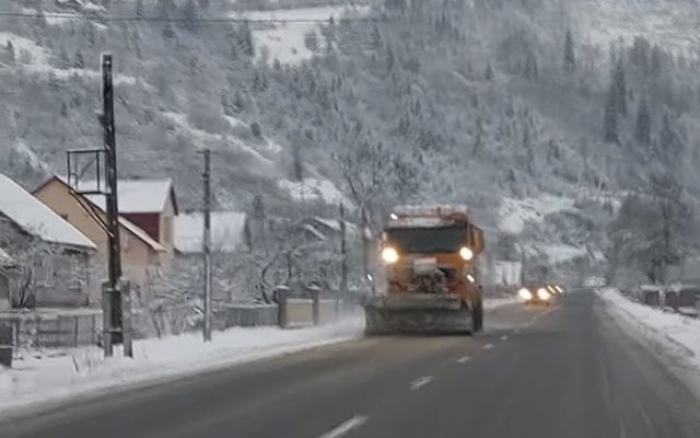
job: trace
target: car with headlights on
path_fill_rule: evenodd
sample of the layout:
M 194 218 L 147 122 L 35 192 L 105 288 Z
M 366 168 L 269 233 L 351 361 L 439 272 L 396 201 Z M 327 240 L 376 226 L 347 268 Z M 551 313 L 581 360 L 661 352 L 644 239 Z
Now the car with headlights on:
M 525 305 L 543 305 L 547 306 L 552 304 L 556 295 L 546 283 L 531 283 L 529 284 L 525 284 L 518 292 L 518 297 Z

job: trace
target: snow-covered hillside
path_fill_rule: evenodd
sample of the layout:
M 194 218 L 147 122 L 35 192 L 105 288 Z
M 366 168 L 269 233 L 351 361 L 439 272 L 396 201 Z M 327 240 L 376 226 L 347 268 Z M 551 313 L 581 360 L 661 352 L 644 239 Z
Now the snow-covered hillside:
M 644 36 L 655 44 L 661 44 L 676 54 L 695 59 L 700 58 L 700 35 L 696 29 L 700 20 L 700 5 L 694 0 L 590 0 L 581 2 L 570 2 L 568 6 L 572 8 L 572 16 L 579 20 L 577 28 L 588 41 L 604 50 L 611 44 L 631 44 L 636 36 Z
M 697 67 L 672 55 L 682 49 L 690 58 L 696 35 L 688 30 L 698 9 L 688 0 L 494 2 L 488 0 L 429 2 L 378 2 L 378 7 L 347 7 L 334 0 L 331 5 L 268 11 L 244 11 L 239 4 L 169 0 L 116 3 L 103 11 L 67 10 L 45 1 L 39 15 L 34 4 L 0 0 L 3 9 L 28 16 L 4 21 L 0 39 L 0 133 L 12 152 L 0 158 L 0 168 L 30 187 L 48 172 L 64 173 L 66 149 L 100 146 L 102 134 L 94 112 L 100 107 L 99 55 L 110 50 L 115 58 L 117 139 L 123 176 L 173 177 L 182 208 L 199 207 L 202 147 L 212 149 L 216 208 L 253 210 L 254 199 L 267 216 L 289 216 L 305 214 L 337 215 L 337 203 L 363 204 L 375 225 L 392 203 L 439 201 L 469 203 L 487 228 L 518 235 L 522 243 L 555 262 L 602 253 L 604 228 L 615 209 L 582 193 L 602 193 L 619 203 L 620 195 L 643 188 L 649 172 L 667 169 L 682 175 L 689 193 L 700 193 L 700 154 L 687 147 L 700 141 Z M 625 113 L 615 120 L 615 139 L 603 139 L 603 115 L 611 88 L 610 59 L 614 57 L 623 68 Z M 637 138 L 636 113 L 645 100 L 651 108 L 647 140 Z M 630 47 L 630 37 L 609 53 L 607 42 L 644 33 L 650 43 Z M 646 61 L 655 42 L 652 76 Z M 104 13 L 132 19 L 108 21 Z M 348 209 L 355 221 L 360 209 Z M 245 18 L 227 22 L 220 17 Z M 657 159 L 664 147 L 665 160 Z
M 268 23 L 257 25 L 253 30 L 253 36 L 256 49 L 256 59 L 270 62 L 275 59 L 284 64 L 296 64 L 312 58 L 315 52 L 325 50 L 319 43 L 322 37 L 319 32 L 319 23 L 328 20 L 339 21 L 341 17 L 350 15 L 359 17 L 367 14 L 371 8 L 367 6 L 355 6 L 350 4 L 346 6 L 335 6 L 257 11 L 231 14 L 234 18 L 238 19 L 242 18 L 257 22 L 269 20 Z

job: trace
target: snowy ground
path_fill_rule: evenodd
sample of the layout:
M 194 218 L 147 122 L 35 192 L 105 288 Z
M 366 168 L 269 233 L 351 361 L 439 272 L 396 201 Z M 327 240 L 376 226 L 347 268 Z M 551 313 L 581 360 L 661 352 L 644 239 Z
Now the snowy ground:
M 203 344 L 200 333 L 175 337 L 137 341 L 134 346 L 135 359 L 126 359 L 117 354 L 111 359 L 105 360 L 100 349 L 94 347 L 77 349 L 69 351 L 21 352 L 10 370 L 3 370 L 0 366 L 0 416 L 10 414 L 16 409 L 39 402 L 53 402 L 87 393 L 124 387 L 154 380 L 172 378 L 238 363 L 287 353 L 361 336 L 364 322 L 362 318 L 353 316 L 336 323 L 321 327 L 292 330 L 283 330 L 275 327 L 253 328 L 236 328 L 214 334 L 213 341 L 207 344 Z
M 302 200 L 309 201 L 320 200 L 329 204 L 336 204 L 343 203 L 348 207 L 352 207 L 352 202 L 330 181 L 326 179 L 316 178 L 306 178 L 302 181 L 298 182 L 282 179 L 278 181 L 278 185 L 282 190 L 287 190 L 292 198 L 296 200 Z
M 642 335 L 660 343 L 694 369 L 694 373 L 700 382 L 700 320 L 647 306 L 630 300 L 620 294 L 618 290 L 613 288 L 606 288 L 598 291 L 599 296 L 605 300 L 610 311 L 621 318 L 640 331 Z
M 266 11 L 248 11 L 242 17 L 252 20 L 280 20 L 280 22 L 267 25 L 263 28 L 254 28 L 253 37 L 256 48 L 256 58 L 266 57 L 269 62 L 277 59 L 284 64 L 297 64 L 312 57 L 313 53 L 306 45 L 304 39 L 306 34 L 318 30 L 320 24 L 332 17 L 337 21 L 343 13 L 350 12 L 356 14 L 366 14 L 370 9 L 365 6 L 351 7 L 337 6 L 285 9 Z M 240 13 L 235 13 L 234 17 L 241 18 Z
M 499 228 L 502 231 L 515 234 L 522 232 L 527 222 L 542 222 L 546 216 L 563 210 L 572 209 L 575 201 L 571 198 L 566 198 L 547 195 L 539 197 L 522 199 L 503 198 L 498 215 L 501 219 Z

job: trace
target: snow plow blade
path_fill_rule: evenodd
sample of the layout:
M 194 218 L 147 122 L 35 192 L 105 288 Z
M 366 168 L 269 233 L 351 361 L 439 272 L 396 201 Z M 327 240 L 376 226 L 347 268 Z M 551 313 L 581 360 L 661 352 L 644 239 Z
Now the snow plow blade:
M 458 333 L 471 334 L 473 329 L 471 313 L 458 297 L 446 295 L 412 294 L 402 294 L 398 296 L 389 296 L 373 298 L 365 307 L 366 324 L 365 335 L 416 334 L 441 334 Z

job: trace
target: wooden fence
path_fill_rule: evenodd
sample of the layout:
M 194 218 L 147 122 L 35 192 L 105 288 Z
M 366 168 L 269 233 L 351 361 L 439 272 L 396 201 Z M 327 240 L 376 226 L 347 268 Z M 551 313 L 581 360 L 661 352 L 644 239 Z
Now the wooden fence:
M 101 336 L 102 326 L 101 311 L 92 309 L 80 311 L 52 312 L 0 313 L 0 323 L 13 327 L 13 345 L 21 347 L 49 348 L 64 347 L 76 347 L 97 344 Z

